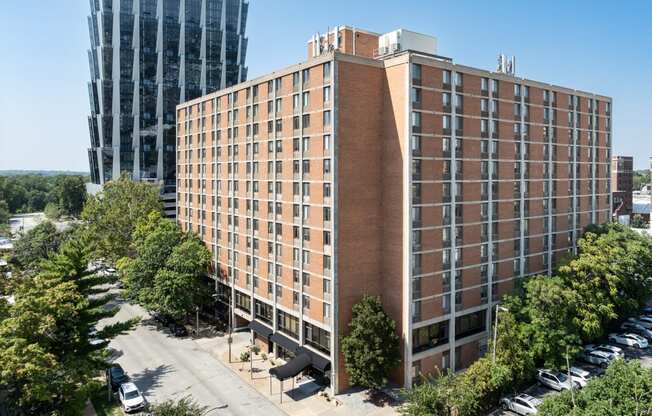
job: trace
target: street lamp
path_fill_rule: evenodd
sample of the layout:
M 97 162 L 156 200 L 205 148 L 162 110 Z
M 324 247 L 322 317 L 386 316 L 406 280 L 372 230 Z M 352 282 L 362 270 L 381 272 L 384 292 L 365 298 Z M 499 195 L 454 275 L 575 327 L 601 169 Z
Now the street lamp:
M 492 364 L 495 364 L 496 356 L 497 331 L 498 317 L 498 312 L 502 310 L 502 311 L 507 312 L 508 310 L 507 308 L 499 306 L 500 305 L 496 304 L 495 319 L 494 327 L 493 342 L 493 347 Z
M 199 306 L 196 306 L 196 337 L 199 337 L 199 310 L 200 310 Z

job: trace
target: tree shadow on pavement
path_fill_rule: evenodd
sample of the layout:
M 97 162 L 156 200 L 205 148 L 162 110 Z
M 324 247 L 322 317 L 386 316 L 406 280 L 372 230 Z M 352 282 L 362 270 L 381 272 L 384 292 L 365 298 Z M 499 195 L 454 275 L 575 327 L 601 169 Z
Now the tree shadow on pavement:
M 130 381 L 134 382 L 141 392 L 147 392 L 152 389 L 161 386 L 160 379 L 166 374 L 174 372 L 174 371 L 170 365 L 164 364 L 166 365 L 160 365 L 152 369 L 147 368 L 138 373 L 130 375 Z

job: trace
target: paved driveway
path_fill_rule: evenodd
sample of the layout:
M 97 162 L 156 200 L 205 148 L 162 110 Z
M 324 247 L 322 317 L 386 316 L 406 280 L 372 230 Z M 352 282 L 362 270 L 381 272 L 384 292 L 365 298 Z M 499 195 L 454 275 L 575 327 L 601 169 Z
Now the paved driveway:
M 227 405 L 225 409 L 216 409 L 208 415 L 258 415 L 273 416 L 285 414 L 243 381 L 229 369 L 198 347 L 192 339 L 174 338 L 165 331 L 158 329 L 155 323 L 142 308 L 128 304 L 123 304 L 119 313 L 113 319 L 125 320 L 135 316 L 140 316 L 144 319 L 135 330 L 127 334 L 116 337 L 109 346 L 117 350 L 115 361 L 121 364 L 124 369 L 150 402 L 181 398 L 190 395 L 201 404 L 212 408 Z

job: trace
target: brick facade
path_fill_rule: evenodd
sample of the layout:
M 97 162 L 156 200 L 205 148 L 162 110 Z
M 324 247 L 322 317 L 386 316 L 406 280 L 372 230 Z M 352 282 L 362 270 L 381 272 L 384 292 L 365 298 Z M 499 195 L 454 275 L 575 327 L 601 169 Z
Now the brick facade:
M 254 319 L 331 362 L 331 378 L 337 392 L 349 387 L 338 341 L 346 333 L 352 306 L 366 293 L 380 296 L 387 312 L 396 320 L 404 362 L 394 375 L 395 381 L 408 386 L 418 373 L 436 373 L 435 368 L 463 369 L 486 350 L 493 306 L 522 276 L 551 273 L 560 257 L 573 250 L 582 228 L 590 223 L 610 220 L 611 98 L 454 64 L 450 59 L 406 51 L 379 59 L 373 59 L 374 34 L 362 30 L 353 55 L 352 29 L 340 28 L 341 48 L 312 56 L 310 44 L 308 61 L 178 106 L 178 220 L 184 229 L 197 231 L 214 255 L 215 286 L 224 304 L 233 304 L 232 314 L 245 322 Z

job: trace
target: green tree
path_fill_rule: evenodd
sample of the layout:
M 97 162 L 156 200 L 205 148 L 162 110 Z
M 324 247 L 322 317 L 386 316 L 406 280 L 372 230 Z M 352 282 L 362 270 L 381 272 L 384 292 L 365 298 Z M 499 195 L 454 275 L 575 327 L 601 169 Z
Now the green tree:
M 4 233 L 9 231 L 9 223 L 11 216 L 8 205 L 6 201 L 0 200 L 0 233 Z
M 632 217 L 631 226 L 634 228 L 648 228 L 648 222 L 639 214 L 637 214 Z
M 402 405 L 399 409 L 399 413 L 404 415 L 415 416 L 433 415 L 434 416 L 449 416 L 455 406 L 451 392 L 456 391 L 455 387 L 456 377 L 453 373 L 448 373 L 437 378 L 433 378 L 428 376 L 424 376 L 421 384 L 417 385 L 410 389 L 403 390 L 402 394 L 404 401 Z
M 143 182 L 136 182 L 123 175 L 118 179 L 105 184 L 102 191 L 96 196 L 89 198 L 82 213 L 82 219 L 86 221 L 89 234 L 94 237 L 93 247 L 97 256 L 114 261 L 126 256 L 132 252 L 132 236 L 138 220 L 145 217 L 152 211 L 163 212 L 163 207 L 159 197 L 159 187 Z
M 523 328 L 526 337 L 529 341 L 529 350 L 536 363 L 553 368 L 560 368 L 565 364 L 566 352 L 573 356 L 579 352 L 581 340 L 578 334 L 577 321 L 578 294 L 564 285 L 563 280 L 556 276 L 536 276 L 527 280 L 524 285 L 525 295 L 524 306 L 520 312 L 526 323 Z
M 11 215 L 8 205 L 6 201 L 0 200 L 0 224 L 6 224 L 9 222 Z
M 190 396 L 188 396 L 181 399 L 177 402 L 170 400 L 157 404 L 150 405 L 148 410 L 152 416 L 205 416 L 208 412 L 208 406 L 201 406 L 194 401 Z
M 45 207 L 44 212 L 45 216 L 50 220 L 58 220 L 61 216 L 62 213 L 60 208 L 59 207 L 56 203 L 48 203 Z
M 79 398 L 89 394 L 87 386 L 107 364 L 105 360 L 107 340 L 133 327 L 135 321 L 121 322 L 106 326 L 94 335 L 93 330 L 100 319 L 111 317 L 117 312 L 117 307 L 109 305 L 115 298 L 104 284 L 110 281 L 111 277 L 94 275 L 86 270 L 90 258 L 86 242 L 76 236 L 62 245 L 58 253 L 42 263 L 42 271 L 32 278 L 26 279 L 17 289 L 15 294 L 16 302 L 9 310 L 8 317 L 0 323 L 0 391 L 10 396 L 9 402 L 19 414 L 45 414 L 73 412 L 73 408 L 79 404 Z M 96 337 L 106 341 L 99 343 L 90 342 Z
M 154 286 L 154 279 L 157 273 L 164 268 L 167 260 L 172 253 L 176 246 L 180 244 L 183 238 L 183 234 L 178 226 L 174 221 L 163 218 L 160 212 L 153 211 L 137 222 L 133 237 L 135 258 L 122 258 L 118 264 L 118 266 L 126 286 L 126 294 L 128 298 L 143 304 L 151 303 L 149 298 Z
M 384 311 L 379 297 L 365 295 L 352 309 L 352 318 L 349 324 L 349 334 L 342 338 L 342 350 L 345 360 L 346 371 L 352 384 L 374 389 L 378 389 L 386 385 L 389 372 L 399 364 L 400 360 L 399 339 L 396 333 L 396 323 Z
M 638 361 L 615 360 L 608 368 L 604 376 L 590 381 L 586 387 L 579 391 L 575 391 L 575 400 L 576 406 L 574 410 L 570 393 L 566 392 L 560 394 L 547 396 L 539 410 L 539 414 L 543 416 L 608 416 L 625 415 L 640 416 L 652 414 L 652 369 L 643 369 Z
M 15 257 L 23 268 L 28 269 L 32 269 L 42 261 L 57 251 L 62 241 L 62 236 L 51 222 L 47 221 L 41 223 L 23 235 L 15 244 Z
M 56 196 L 58 204 L 62 212 L 68 215 L 76 217 L 81 214 L 87 196 L 84 178 L 80 176 L 60 176 L 56 182 L 54 193 Z
M 642 170 L 637 170 L 633 172 L 633 190 L 640 190 L 644 186 L 650 184 L 650 170 L 646 169 Z
M 176 222 L 163 218 L 159 212 L 153 212 L 137 223 L 133 238 L 136 255 L 134 258 L 122 258 L 118 265 L 126 285 L 127 296 L 151 310 L 165 313 L 175 317 L 180 317 L 194 310 L 196 306 L 206 304 L 210 299 L 206 286 L 202 284 L 202 279 L 208 272 L 211 256 L 203 243 L 195 235 L 183 233 Z
M 196 238 L 189 236 L 179 245 L 175 248 L 166 262 L 165 267 L 155 275 L 153 289 L 147 298 L 149 308 L 176 317 L 192 312 L 197 306 L 206 304 L 210 300 L 207 287 L 203 285 L 201 279 L 207 274 L 211 256 L 203 243 Z

